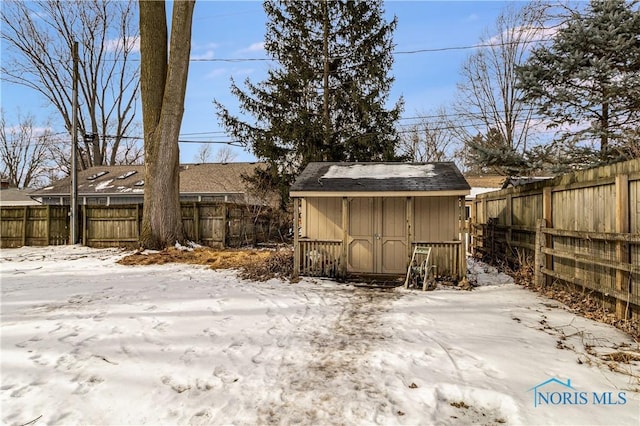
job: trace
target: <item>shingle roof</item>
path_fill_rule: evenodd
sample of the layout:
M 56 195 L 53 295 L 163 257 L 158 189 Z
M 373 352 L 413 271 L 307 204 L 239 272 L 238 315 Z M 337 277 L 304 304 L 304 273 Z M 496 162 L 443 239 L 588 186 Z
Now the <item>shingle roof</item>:
M 262 167 L 262 163 L 204 163 L 202 164 L 186 164 L 181 166 L 180 177 L 180 192 L 192 194 L 213 194 L 242 193 L 247 192 L 247 185 L 242 175 L 252 175 L 257 167 Z M 108 195 L 125 195 L 133 193 L 144 193 L 144 165 L 118 165 L 116 166 L 102 166 L 94 167 L 78 172 L 78 194 L 82 196 L 99 194 Z M 70 190 L 70 177 L 66 177 L 49 186 L 35 191 L 29 195 L 33 196 L 68 195 Z
M 30 191 L 26 190 L 22 190 L 15 188 L 8 188 L 0 190 L 0 205 L 5 206 L 32 205 L 36 205 L 41 204 L 30 197 Z
M 302 192 L 423 192 L 446 191 L 464 191 L 469 192 L 470 187 L 461 173 L 453 162 L 421 163 L 401 163 L 395 162 L 373 163 L 341 163 L 315 162 L 309 164 L 300 175 L 291 188 L 291 193 Z

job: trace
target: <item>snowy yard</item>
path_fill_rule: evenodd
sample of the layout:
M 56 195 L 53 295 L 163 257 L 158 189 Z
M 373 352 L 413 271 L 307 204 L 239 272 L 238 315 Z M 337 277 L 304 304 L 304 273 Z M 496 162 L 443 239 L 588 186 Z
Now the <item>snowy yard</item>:
M 410 424 L 597 424 L 638 425 L 640 412 L 640 363 L 612 363 L 605 355 L 638 349 L 636 343 L 615 329 L 574 315 L 555 303 L 510 283 L 506 277 L 474 264 L 481 286 L 470 292 L 447 288 L 429 292 L 399 289 L 391 291 L 372 290 L 328 281 L 306 279 L 296 285 L 276 280 L 261 283 L 238 280 L 233 271 L 216 271 L 193 265 L 124 266 L 114 263 L 124 252 L 72 246 L 2 250 L 1 256 L 1 419 L 4 424 L 241 424 Z

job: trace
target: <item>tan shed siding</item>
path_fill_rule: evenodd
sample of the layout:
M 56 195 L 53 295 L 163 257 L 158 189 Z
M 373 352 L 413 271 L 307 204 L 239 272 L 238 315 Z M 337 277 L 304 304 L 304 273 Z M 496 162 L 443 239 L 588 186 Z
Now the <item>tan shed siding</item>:
M 458 218 L 458 197 L 416 197 L 414 204 L 414 241 L 449 241 L 459 239 Z
M 307 198 L 304 219 L 303 237 L 314 239 L 323 239 L 335 240 L 342 239 L 342 232 L 341 228 L 342 216 L 342 200 L 339 198 Z

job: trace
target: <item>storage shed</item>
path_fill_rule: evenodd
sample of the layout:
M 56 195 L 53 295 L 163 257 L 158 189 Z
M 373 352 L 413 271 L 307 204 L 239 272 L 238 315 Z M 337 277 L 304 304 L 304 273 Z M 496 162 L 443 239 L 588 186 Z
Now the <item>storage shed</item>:
M 364 275 L 400 276 L 406 274 L 414 248 L 418 246 L 432 247 L 431 265 L 436 275 L 460 279 L 465 276 L 466 266 L 463 232 L 465 199 L 471 188 L 453 162 L 424 163 L 338 163 L 316 162 L 308 165 L 291 187 L 290 192 L 294 210 L 294 250 L 294 275 L 341 277 Z

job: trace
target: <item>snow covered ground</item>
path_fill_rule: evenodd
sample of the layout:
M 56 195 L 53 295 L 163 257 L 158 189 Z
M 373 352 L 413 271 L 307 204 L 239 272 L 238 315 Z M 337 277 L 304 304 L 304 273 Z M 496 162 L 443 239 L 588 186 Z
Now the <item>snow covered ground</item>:
M 610 364 L 622 371 L 612 371 L 602 355 L 636 349 L 638 345 L 616 329 L 573 315 L 558 304 L 512 284 L 508 278 L 480 264 L 471 265 L 481 286 L 470 292 L 447 288 L 429 292 L 400 289 L 381 291 L 307 278 L 296 285 L 275 280 L 264 283 L 240 281 L 233 271 L 220 272 L 193 265 L 123 266 L 114 262 L 127 253 L 116 250 L 98 250 L 77 246 L 2 250 L 1 256 L 1 419 L 4 424 L 212 424 L 386 424 L 597 424 L 638 425 L 640 416 L 640 364 Z

